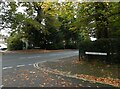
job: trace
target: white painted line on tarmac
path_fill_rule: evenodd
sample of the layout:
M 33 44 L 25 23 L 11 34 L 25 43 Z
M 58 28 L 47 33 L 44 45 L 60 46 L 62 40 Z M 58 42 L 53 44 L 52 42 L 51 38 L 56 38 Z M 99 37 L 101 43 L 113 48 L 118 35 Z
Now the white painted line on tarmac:
M 39 69 L 39 64 L 41 63 L 48 62 L 46 61 L 40 61 L 42 62 L 34 63 L 33 66 L 38 69 Z
M 3 70 L 8 69 L 14 68 L 12 67 L 4 67 Z
M 24 67 L 26 65 L 17 65 L 17 67 Z
M 13 68 L 14 67 L 11 66 L 7 67 L 3 67 L 2 69 L 4 70 Z M 20 64 L 22 65 L 17 65 L 15 68 L 18 67 L 16 68 L 25 67 L 25 65 Z M 34 64 L 28 64 L 29 66 Z
M 1 88 L 5 85 L 0 85 L 0 89 Z
M 30 65 L 34 65 L 32 64 L 27 64 Z
M 36 67 L 39 68 L 39 63 L 36 63 Z
M 37 68 L 36 65 L 36 63 L 32 65 L 35 66 L 33 67 Z

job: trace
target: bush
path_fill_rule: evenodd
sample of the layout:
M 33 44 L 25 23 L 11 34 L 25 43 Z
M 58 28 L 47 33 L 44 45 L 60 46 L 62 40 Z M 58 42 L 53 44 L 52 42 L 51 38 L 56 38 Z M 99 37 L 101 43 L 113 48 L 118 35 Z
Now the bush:
M 108 39 L 100 39 L 92 42 L 90 41 L 85 41 L 80 43 L 80 53 L 84 55 L 85 56 L 86 56 L 85 53 L 86 51 L 95 52 L 105 52 L 109 55 L 107 56 L 108 58 L 106 60 L 106 61 L 111 62 L 115 62 L 120 63 L 120 59 L 119 61 L 120 55 L 120 40 L 119 42 L 120 39 L 116 38 L 118 39 L 114 39 L 110 38 Z
M 8 39 L 8 43 L 7 47 L 8 45 L 8 50 L 22 50 L 23 48 L 23 43 L 20 39 L 20 37 L 14 36 L 12 37 L 11 35 Z
M 48 44 L 46 45 L 46 49 L 50 50 L 54 50 L 63 49 L 64 47 L 63 43 L 61 42 L 57 43 Z

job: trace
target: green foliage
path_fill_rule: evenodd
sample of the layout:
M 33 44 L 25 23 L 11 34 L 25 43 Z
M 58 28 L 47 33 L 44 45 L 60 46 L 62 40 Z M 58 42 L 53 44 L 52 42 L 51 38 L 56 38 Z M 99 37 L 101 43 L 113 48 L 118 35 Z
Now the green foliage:
M 3 27 L 8 28 L 6 27 L 11 28 L 11 30 L 10 34 L 14 37 L 15 33 L 19 34 L 17 35 L 21 35 L 21 39 L 26 39 L 30 48 L 38 47 L 43 48 L 51 49 L 68 48 L 77 48 L 78 46 L 78 42 L 86 41 L 89 42 L 90 38 L 90 36 L 97 37 L 98 39 L 105 38 L 118 38 L 120 35 L 120 14 L 119 10 L 120 6 L 120 3 L 99 2 L 79 3 L 74 3 L 70 2 L 60 3 L 51 2 L 47 3 L 43 2 L 27 2 L 19 3 L 13 2 L 9 2 L 6 4 L 0 5 L 3 7 L 0 10 L 3 14 L 2 16 L 2 20 L 4 23 Z M 19 6 L 22 6 L 26 8 L 24 13 L 18 12 L 16 12 Z M 103 45 L 105 44 L 99 43 Z M 102 47 L 98 49 L 102 49 Z M 4 9 L 6 10 L 2 10 L 2 9 Z M 107 42 L 104 43 L 107 44 Z
M 93 2 L 91 3 L 79 3 L 78 5 L 77 14 L 78 12 L 77 17 L 76 19 L 78 19 L 74 22 L 75 26 L 75 27 L 79 28 L 77 29 L 87 30 L 90 35 L 95 37 L 99 39 L 102 38 L 118 37 L 120 35 L 116 34 L 117 30 L 120 30 L 119 28 L 120 26 L 119 22 L 120 20 L 120 12 L 119 7 L 120 9 L 120 4 L 119 2 L 115 3 L 115 2 L 110 3 L 106 2 Z
M 22 42 L 20 37 L 16 34 L 15 36 L 10 36 L 8 39 L 8 44 L 7 47 L 8 45 L 8 50 L 22 50 L 23 48 L 23 42 Z

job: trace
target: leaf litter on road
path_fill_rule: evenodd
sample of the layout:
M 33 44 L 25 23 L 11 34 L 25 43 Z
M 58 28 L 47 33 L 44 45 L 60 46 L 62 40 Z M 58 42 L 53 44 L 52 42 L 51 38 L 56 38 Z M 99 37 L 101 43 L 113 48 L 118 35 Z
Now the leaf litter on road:
M 99 82 L 107 84 L 109 84 L 105 82 L 109 82 L 110 85 L 116 86 L 114 85 L 113 84 L 117 83 L 116 84 L 120 83 L 119 82 L 119 79 L 114 82 L 113 82 L 115 79 L 112 80 L 110 77 L 108 81 L 108 78 L 103 78 L 82 74 L 81 75 L 76 73 L 77 74 L 73 74 L 70 70 L 66 71 L 62 71 L 56 68 L 52 68 L 50 67 L 48 68 L 45 64 L 43 67 L 43 64 L 40 70 L 33 68 L 35 69 L 28 68 L 30 69 L 26 69 L 22 68 L 18 70 L 14 70 L 13 75 L 10 76 L 6 75 L 3 80 L 7 79 L 9 80 L 5 80 L 7 81 L 3 83 L 6 84 L 14 86 L 14 84 L 17 84 L 17 86 L 22 86 L 20 87 L 28 86 L 28 85 L 32 87 L 36 86 L 43 87 L 51 87 L 55 86 L 62 87 L 71 87 L 75 86 L 77 87 L 81 86 L 84 87 L 85 85 L 81 84 L 87 82 L 83 80 L 89 80 L 91 83 L 96 82 L 94 83 Z M 74 79 L 83 79 L 82 83 L 76 83 L 71 80 L 73 78 Z M 65 67 L 66 63 L 62 62 L 63 63 L 59 63 L 62 67 L 63 68 Z M 65 79 L 67 78 L 71 78 L 71 79 L 67 80 Z M 15 78 L 16 81 L 12 82 Z M 74 67 L 76 64 L 74 63 L 73 62 Z M 84 62 L 81 62 L 81 64 L 84 64 Z M 78 62 L 77 62 L 78 64 L 80 63 Z M 115 82 L 118 81 L 118 83 Z M 18 82 L 19 84 L 16 83 Z M 59 66 L 58 64 L 57 66 Z M 112 84 L 110 83 L 114 83 Z M 87 84 L 86 86 L 88 86 Z
M 116 78 L 113 78 L 109 77 L 109 75 L 113 75 L 112 74 L 111 72 L 107 72 L 106 69 L 102 69 L 100 64 L 100 66 L 97 67 L 101 69 L 100 71 L 104 73 L 106 73 L 106 76 L 108 74 L 108 77 L 105 77 L 101 76 L 103 77 L 98 77 L 93 75 L 83 74 L 72 74 L 71 71 L 60 71 L 62 70 L 58 68 L 58 66 L 62 66 L 64 68 L 66 66 L 64 61 L 60 62 L 59 63 L 57 62 L 52 62 L 52 65 L 54 65 L 53 68 L 49 68 L 53 66 L 51 66 L 49 61 L 49 65 L 46 65 L 46 63 L 44 63 L 44 68 L 40 69 L 42 70 L 53 74 L 65 76 L 74 78 L 81 79 L 92 82 L 93 83 L 94 81 L 94 83 L 98 82 L 96 83 L 108 84 L 116 87 L 120 87 L 120 79 Z M 72 64 L 72 66 L 73 68 L 73 65 L 81 64 L 85 64 L 84 63 L 83 61 L 78 62 L 80 61 L 73 60 L 71 64 Z M 92 67 L 92 65 L 89 67 L 93 70 L 94 70 L 93 66 L 96 67 L 95 63 Z M 111 66 L 109 65 L 106 66 L 107 68 Z M 64 83 L 63 81 L 62 83 Z

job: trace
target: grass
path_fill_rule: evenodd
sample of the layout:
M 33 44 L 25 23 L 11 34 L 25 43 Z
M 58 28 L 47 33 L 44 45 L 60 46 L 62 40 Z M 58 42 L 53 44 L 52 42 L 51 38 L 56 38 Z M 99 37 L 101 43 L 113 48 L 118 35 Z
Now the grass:
M 90 75 L 98 77 L 104 77 L 104 78 L 108 77 L 116 79 L 120 79 L 120 76 L 118 72 L 120 71 L 120 65 L 116 64 L 108 64 L 104 62 L 100 61 L 90 61 L 92 62 L 84 61 L 78 61 L 77 57 L 71 57 L 73 58 L 68 58 L 64 60 L 60 60 L 56 62 L 55 61 L 53 62 L 54 61 L 50 62 L 46 62 L 45 64 L 46 66 L 51 68 L 53 69 L 57 69 L 61 71 L 66 71 L 71 73 L 72 74 L 83 74 Z M 68 59 L 70 60 L 67 60 Z

